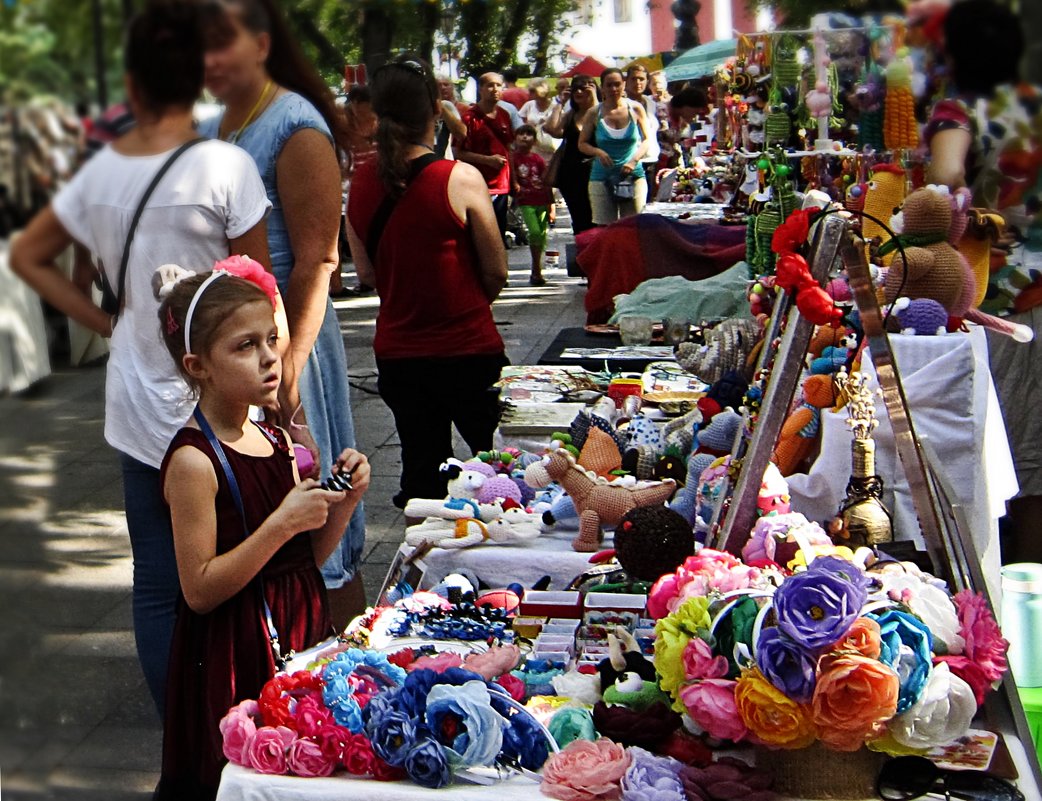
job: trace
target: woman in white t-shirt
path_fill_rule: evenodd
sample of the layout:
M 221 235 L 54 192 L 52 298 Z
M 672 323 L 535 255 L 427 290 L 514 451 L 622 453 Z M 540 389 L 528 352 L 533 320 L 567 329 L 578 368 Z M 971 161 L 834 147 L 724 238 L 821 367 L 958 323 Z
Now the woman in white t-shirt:
M 135 128 L 96 154 L 42 212 L 34 218 L 12 249 L 11 267 L 50 304 L 99 334 L 112 337 L 106 380 L 105 438 L 119 453 L 123 470 L 125 505 L 134 561 L 134 621 L 139 659 L 151 693 L 162 716 L 167 662 L 179 591 L 169 514 L 160 487 L 159 466 L 170 439 L 192 412 L 192 398 L 161 339 L 151 280 L 156 267 L 169 263 L 204 272 L 229 254 L 247 254 L 267 265 L 268 249 L 264 219 L 271 206 L 253 160 L 241 149 L 220 141 L 206 141 L 189 148 L 172 164 L 151 195 L 136 230 L 127 267 L 124 304 L 118 316 L 111 317 L 75 287 L 55 265 L 55 259 L 74 241 L 86 246 L 111 287 L 118 287 L 122 254 L 132 218 L 149 183 L 175 150 L 196 137 L 191 110 L 202 89 L 204 76 L 204 40 L 196 6 L 186 3 L 153 6 L 134 19 L 129 28 L 125 58 L 129 104 L 136 120 Z

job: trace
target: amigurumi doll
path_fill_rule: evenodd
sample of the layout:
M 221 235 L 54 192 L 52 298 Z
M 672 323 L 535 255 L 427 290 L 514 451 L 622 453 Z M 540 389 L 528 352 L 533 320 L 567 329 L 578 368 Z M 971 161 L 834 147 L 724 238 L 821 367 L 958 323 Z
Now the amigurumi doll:
M 807 378 L 804 383 L 800 402 L 784 423 L 772 459 L 784 477 L 795 472 L 811 452 L 820 435 L 820 420 L 821 410 L 832 407 L 837 400 L 832 375 L 815 375 Z

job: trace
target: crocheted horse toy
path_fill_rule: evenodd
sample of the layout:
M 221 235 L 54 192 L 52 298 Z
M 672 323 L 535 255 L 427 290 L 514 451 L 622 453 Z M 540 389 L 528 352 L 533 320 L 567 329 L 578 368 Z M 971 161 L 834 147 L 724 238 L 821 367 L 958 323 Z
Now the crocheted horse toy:
M 533 487 L 543 487 L 555 481 L 564 488 L 572 499 L 580 519 L 579 533 L 572 541 L 573 549 L 580 552 L 593 552 L 597 550 L 603 537 L 602 525 L 616 526 L 627 512 L 636 507 L 665 503 L 673 494 L 677 484 L 671 479 L 642 486 L 610 484 L 580 467 L 569 452 L 562 449 L 551 454 L 542 461 L 528 466 L 525 475 L 526 483 Z

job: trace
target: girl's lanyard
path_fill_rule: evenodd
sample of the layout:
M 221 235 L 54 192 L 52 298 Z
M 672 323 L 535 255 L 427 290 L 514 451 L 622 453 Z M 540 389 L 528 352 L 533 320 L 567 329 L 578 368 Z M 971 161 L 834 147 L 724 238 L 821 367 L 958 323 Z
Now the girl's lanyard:
M 241 494 L 237 480 L 221 444 L 198 405 L 193 412 L 193 416 L 221 464 L 231 495 L 240 515 L 245 536 L 249 537 L 251 533 L 248 526 Z M 267 630 L 276 668 L 280 671 L 285 669 L 287 660 L 293 656 L 292 651 L 283 658 L 277 631 L 274 624 L 271 609 L 264 592 L 263 581 L 259 579 L 258 588 L 263 606 Z M 257 426 L 264 436 L 277 448 L 279 444 L 276 438 L 262 427 Z

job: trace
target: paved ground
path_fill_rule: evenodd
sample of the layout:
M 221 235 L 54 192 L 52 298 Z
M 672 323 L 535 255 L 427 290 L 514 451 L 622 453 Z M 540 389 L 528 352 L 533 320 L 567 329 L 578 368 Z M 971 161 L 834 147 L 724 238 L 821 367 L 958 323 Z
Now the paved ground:
M 0 791 L 5 799 L 147 799 L 156 782 L 162 735 L 136 661 L 130 615 L 131 558 L 122 510 L 121 483 L 117 459 L 102 437 L 104 367 L 62 368 L 22 396 L 0 398 L 0 639 Z M 359 443 L 373 463 L 374 482 L 367 498 L 368 540 L 363 572 L 370 599 L 374 596 L 402 536 L 402 515 L 388 501 L 397 487 L 399 460 L 393 420 L 375 391 L 375 368 L 370 346 L 377 304 L 374 297 L 336 302 L 349 354 L 354 416 Z M 511 283 L 493 309 L 513 363 L 534 363 L 560 328 L 582 323 L 582 288 L 561 269 L 546 273 L 553 285 L 536 289 L 527 286 L 528 248 L 510 251 Z M 550 244 L 563 250 L 567 235 L 555 233 Z

